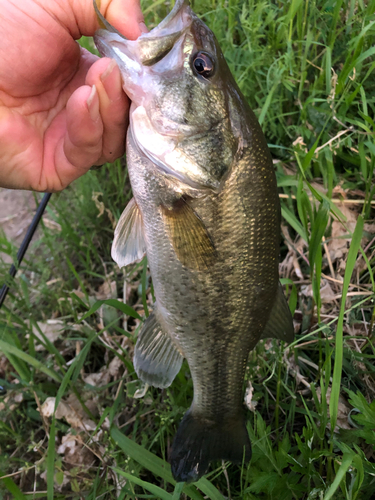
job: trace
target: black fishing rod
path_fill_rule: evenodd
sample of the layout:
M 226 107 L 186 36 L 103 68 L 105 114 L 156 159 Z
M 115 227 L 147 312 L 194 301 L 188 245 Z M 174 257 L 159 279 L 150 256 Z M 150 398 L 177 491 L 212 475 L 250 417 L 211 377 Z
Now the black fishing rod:
M 19 267 L 27 250 L 33 236 L 44 212 L 52 193 L 45 193 L 37 209 L 33 219 L 29 227 L 20 247 L 18 251 L 17 256 L 16 264 L 12 264 L 9 273 L 9 277 L 14 278 Z M 0 291 L 0 309 L 6 297 L 9 290 L 9 285 L 5 282 Z

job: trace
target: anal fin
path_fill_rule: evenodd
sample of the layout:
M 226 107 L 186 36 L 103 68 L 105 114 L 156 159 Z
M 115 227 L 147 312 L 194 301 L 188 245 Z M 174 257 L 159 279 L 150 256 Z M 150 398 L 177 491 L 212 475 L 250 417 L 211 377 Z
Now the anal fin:
M 293 341 L 294 337 L 294 329 L 292 316 L 289 307 L 282 289 L 281 285 L 279 284 L 275 302 L 271 312 L 270 317 L 262 334 L 261 339 L 270 338 L 275 338 L 289 343 Z
M 165 224 L 170 240 L 178 258 L 182 264 L 188 268 L 196 270 L 203 270 L 212 265 L 216 257 L 216 250 L 205 226 L 199 217 L 185 200 L 182 198 L 176 202 L 171 209 L 162 206 L 162 211 Z
M 150 385 L 161 388 L 168 387 L 173 381 L 180 369 L 184 358 L 171 338 L 168 334 L 164 332 L 155 315 L 154 311 L 146 320 L 141 331 L 136 344 L 134 358 L 134 369 L 141 380 Z
M 146 250 L 146 247 L 143 230 L 142 216 L 136 203 L 133 197 L 129 202 L 122 214 L 119 220 L 115 230 L 114 240 L 112 245 L 111 256 L 120 268 L 141 260 L 145 254 Z

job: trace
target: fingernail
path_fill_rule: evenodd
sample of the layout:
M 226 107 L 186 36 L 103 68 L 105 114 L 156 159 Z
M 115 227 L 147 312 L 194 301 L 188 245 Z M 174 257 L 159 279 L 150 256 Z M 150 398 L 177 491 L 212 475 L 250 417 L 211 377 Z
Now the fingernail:
M 109 64 L 107 68 L 104 72 L 100 77 L 102 83 L 105 91 L 110 101 L 112 102 L 119 99 L 119 94 L 121 91 L 121 78 L 119 72 L 114 72 L 115 67 L 117 66 L 116 62 L 113 59 Z
M 107 68 L 101 76 L 100 78 L 102 82 L 111 74 L 116 65 L 115 61 L 112 59 L 109 64 Z
M 99 100 L 97 97 L 97 92 L 95 84 L 94 86 L 93 84 L 91 92 L 86 102 L 90 116 L 93 121 L 97 120 L 99 116 Z
M 142 33 L 147 33 L 149 31 L 145 23 L 144 22 L 140 22 L 139 25 L 139 27 Z

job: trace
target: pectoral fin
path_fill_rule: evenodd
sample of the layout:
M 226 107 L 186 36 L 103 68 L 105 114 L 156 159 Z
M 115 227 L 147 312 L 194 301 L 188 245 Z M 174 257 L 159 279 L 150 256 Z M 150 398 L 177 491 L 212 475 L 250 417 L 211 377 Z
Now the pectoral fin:
M 173 381 L 181 367 L 183 359 L 182 355 L 168 334 L 164 332 L 156 317 L 154 311 L 147 319 L 144 324 L 136 344 L 134 358 L 134 369 L 141 380 L 150 385 L 161 388 L 168 387 Z
M 178 258 L 183 265 L 191 269 L 198 270 L 203 270 L 209 267 L 214 262 L 216 255 L 216 251 L 212 241 L 202 221 L 184 199 L 180 199 L 174 205 L 172 210 L 162 206 L 162 213 L 169 238 Z
M 114 240 L 112 245 L 111 256 L 120 268 L 135 262 L 141 260 L 145 254 L 146 250 L 146 246 L 144 237 L 143 228 L 142 217 L 134 198 L 132 198 L 126 207 L 120 218 L 115 230 Z
M 294 337 L 294 330 L 293 321 L 289 307 L 280 284 L 279 285 L 276 300 L 269 319 L 263 332 L 261 339 L 270 338 L 275 338 L 289 343 L 293 341 Z

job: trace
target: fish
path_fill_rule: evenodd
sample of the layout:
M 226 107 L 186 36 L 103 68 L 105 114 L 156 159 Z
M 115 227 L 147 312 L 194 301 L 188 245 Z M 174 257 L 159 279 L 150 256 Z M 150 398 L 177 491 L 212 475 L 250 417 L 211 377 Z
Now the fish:
M 214 34 L 193 12 L 187 0 L 177 0 L 172 10 L 160 24 L 134 41 L 127 40 L 106 21 L 97 9 L 97 14 L 105 28 L 96 32 L 94 39 L 100 53 L 115 60 L 120 69 L 124 90 L 131 100 L 130 119 L 126 145 L 127 164 L 133 195 L 118 222 L 112 247 L 112 257 L 120 267 L 139 261 L 147 255 L 156 301 L 137 338 L 134 355 L 134 368 L 141 381 L 159 388 L 169 387 L 186 359 L 190 369 L 194 390 L 192 403 L 178 427 L 169 458 L 173 476 L 177 482 L 195 482 L 206 474 L 213 460 L 226 460 L 240 464 L 251 460 L 251 448 L 243 405 L 243 384 L 249 354 L 261 338 L 276 338 L 290 343 L 294 336 L 292 317 L 279 281 L 278 266 L 280 239 L 280 206 L 272 158 L 258 121 L 235 82 Z

